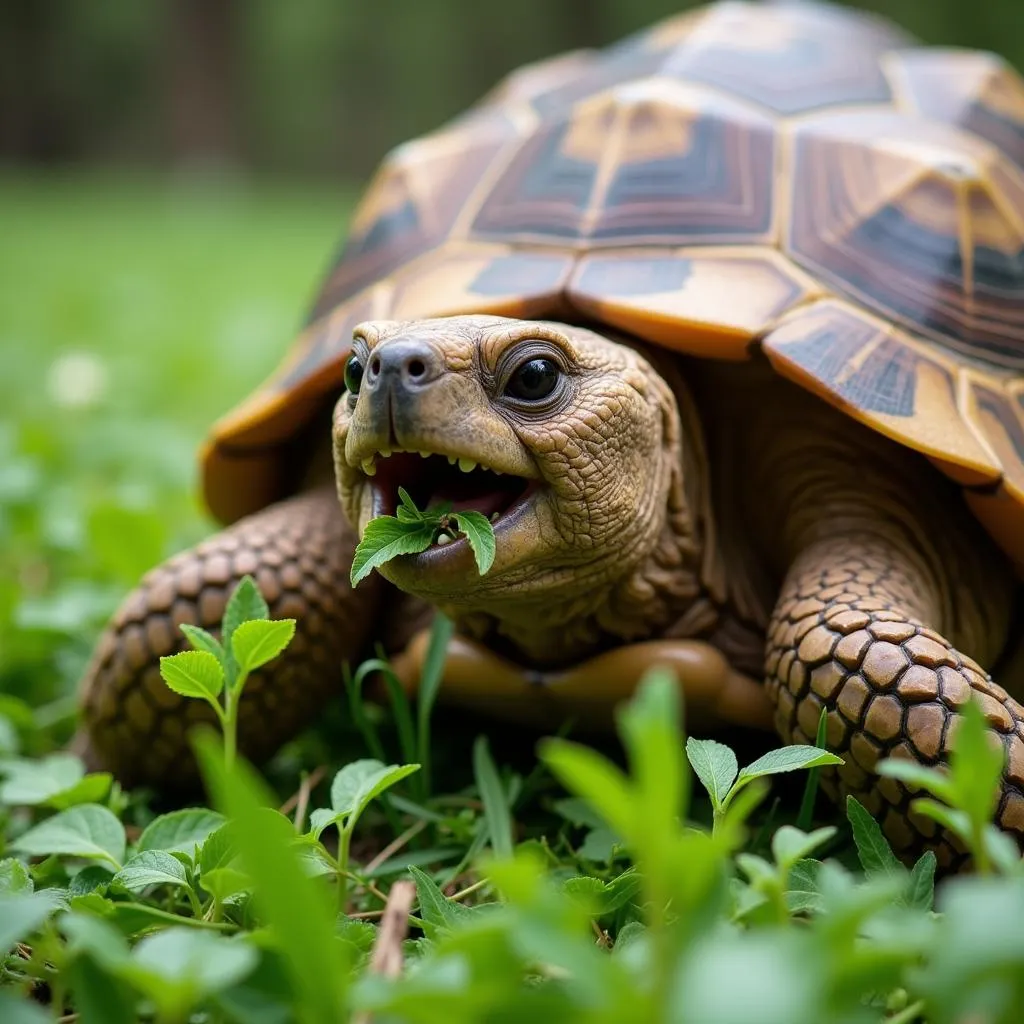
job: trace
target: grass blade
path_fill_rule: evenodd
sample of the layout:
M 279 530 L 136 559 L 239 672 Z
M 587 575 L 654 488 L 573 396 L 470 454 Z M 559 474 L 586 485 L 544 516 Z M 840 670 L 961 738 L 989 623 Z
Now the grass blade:
M 432 711 L 443 677 L 443 668 L 449 641 L 454 631 L 454 624 L 439 611 L 433 620 L 428 650 L 420 683 L 417 707 L 417 747 L 415 760 L 423 766 L 419 775 L 419 800 L 425 800 L 431 791 L 430 722 Z
M 489 831 L 491 845 L 496 855 L 503 859 L 511 858 L 513 850 L 513 828 L 510 808 L 504 788 L 490 752 L 487 737 L 480 735 L 474 744 L 473 759 L 476 784 L 484 806 L 484 812 Z
M 808 773 L 796 823 L 796 827 L 803 831 L 808 831 L 812 825 L 814 808 L 819 782 L 820 768 L 811 768 Z M 823 707 L 820 713 L 814 745 L 822 749 L 826 749 L 827 717 L 827 710 Z

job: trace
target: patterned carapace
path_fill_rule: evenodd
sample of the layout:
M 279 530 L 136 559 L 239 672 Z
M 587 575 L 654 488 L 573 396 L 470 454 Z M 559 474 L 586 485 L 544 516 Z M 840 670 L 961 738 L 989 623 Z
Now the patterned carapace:
M 971 507 L 1021 569 L 1024 564 L 1024 79 L 993 54 L 922 48 L 886 22 L 841 8 L 807 3 L 745 3 L 729 0 L 666 21 L 605 51 L 572 53 L 517 71 L 455 123 L 390 153 L 357 210 L 346 242 L 289 357 L 259 392 L 215 428 L 206 456 L 206 496 L 215 514 L 228 522 L 285 494 L 287 445 L 338 387 L 354 324 L 370 318 L 404 319 L 472 312 L 605 323 L 653 343 L 707 358 L 746 359 L 760 346 L 776 369 L 880 432 L 924 453 L 967 490 Z

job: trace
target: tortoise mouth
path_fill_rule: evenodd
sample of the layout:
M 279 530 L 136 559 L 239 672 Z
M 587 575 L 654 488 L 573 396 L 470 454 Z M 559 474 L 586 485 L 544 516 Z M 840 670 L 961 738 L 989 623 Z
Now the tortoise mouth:
M 538 481 L 495 471 L 469 460 L 434 454 L 425 456 L 412 452 L 394 452 L 390 455 L 377 457 L 373 475 L 367 478 L 373 493 L 373 517 L 395 514 L 399 501 L 399 486 L 406 490 L 418 508 L 425 510 L 442 503 L 450 503 L 452 512 L 475 510 L 495 524 L 528 498 L 538 486 Z

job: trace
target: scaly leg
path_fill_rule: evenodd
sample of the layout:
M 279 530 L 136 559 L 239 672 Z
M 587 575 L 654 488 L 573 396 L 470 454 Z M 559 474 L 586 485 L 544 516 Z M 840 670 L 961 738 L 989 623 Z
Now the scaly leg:
M 159 658 L 188 647 L 178 627 L 186 622 L 217 632 L 229 594 L 245 573 L 254 576 L 275 618 L 290 617 L 297 619 L 296 635 L 287 651 L 271 665 L 249 677 L 239 710 L 240 749 L 255 760 L 263 759 L 308 723 L 329 698 L 340 690 L 342 660 L 358 657 L 366 645 L 382 593 L 380 579 L 367 580 L 354 594 L 347 579 L 356 535 L 341 513 L 333 487 L 325 487 L 283 502 L 247 518 L 151 571 L 121 606 L 100 641 L 82 685 L 81 698 L 89 762 L 113 771 L 126 785 L 149 781 L 167 790 L 188 782 L 193 770 L 185 731 L 198 721 L 213 721 L 211 710 L 202 701 L 182 699 L 167 688 L 159 674 Z
M 996 821 L 1020 841 L 1024 838 L 1024 709 L 975 662 L 931 627 L 939 622 L 941 602 L 934 577 L 895 531 L 880 530 L 813 541 L 797 556 L 787 576 L 768 633 L 767 673 L 769 694 L 776 700 L 776 726 L 786 741 L 812 742 L 823 707 L 827 710 L 828 748 L 846 759 L 830 786 L 834 796 L 855 795 L 880 822 L 894 849 L 910 857 L 924 848 L 934 849 L 943 867 L 956 867 L 964 860 L 964 851 L 932 821 L 908 809 L 912 796 L 901 783 L 874 774 L 881 757 L 903 757 L 931 765 L 947 760 L 958 712 L 972 696 L 980 702 L 987 720 L 1003 744 L 1007 757 Z M 983 600 L 983 594 L 964 581 L 965 599 Z

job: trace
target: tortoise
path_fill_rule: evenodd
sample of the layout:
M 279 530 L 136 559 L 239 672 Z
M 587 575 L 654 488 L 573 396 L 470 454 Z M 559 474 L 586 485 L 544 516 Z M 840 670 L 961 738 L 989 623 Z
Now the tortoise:
M 453 123 L 391 152 L 370 185 L 304 327 L 281 366 L 251 398 L 215 425 L 202 453 L 203 493 L 224 531 L 153 570 L 113 617 L 83 680 L 82 705 L 91 758 L 129 782 L 170 783 L 184 765 L 186 726 L 206 712 L 165 689 L 156 662 L 181 646 L 181 622 L 216 627 L 233 584 L 253 573 L 275 614 L 300 620 L 294 646 L 252 681 L 241 711 L 242 748 L 262 759 L 312 719 L 339 688 L 340 666 L 383 641 L 405 680 L 415 677 L 430 617 L 439 608 L 455 621 L 442 692 L 455 702 L 544 728 L 570 713 L 597 729 L 650 665 L 670 665 L 687 697 L 690 729 L 737 725 L 811 743 L 824 710 L 829 748 L 844 757 L 829 792 L 859 796 L 901 853 L 933 849 L 946 867 L 962 863 L 963 848 L 909 806 L 908 790 L 874 771 L 885 755 L 941 764 L 965 702 L 975 697 L 1006 753 L 997 822 L 1019 840 L 1024 836 L 1024 663 L 1013 640 L 1024 548 L 1024 81 L 995 54 L 923 47 L 886 21 L 832 5 L 729 2 L 681 13 L 600 52 L 576 51 L 516 71 Z M 391 561 L 353 590 L 348 581 L 353 548 L 370 518 L 393 511 L 399 485 L 421 502 L 446 498 L 493 518 L 497 558 L 481 576 L 464 537 Z

